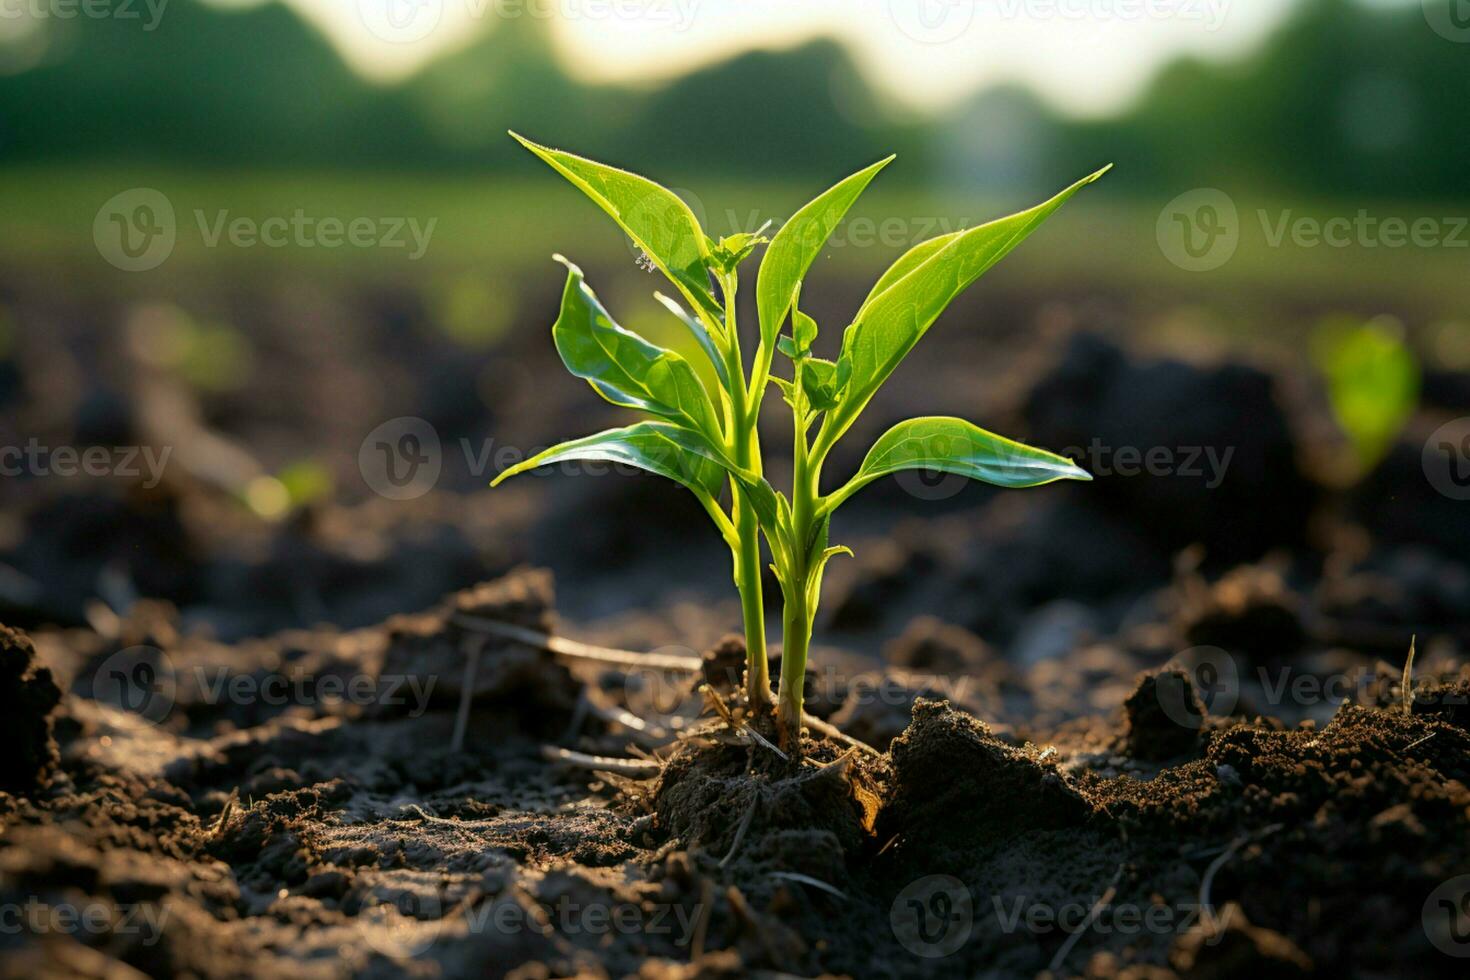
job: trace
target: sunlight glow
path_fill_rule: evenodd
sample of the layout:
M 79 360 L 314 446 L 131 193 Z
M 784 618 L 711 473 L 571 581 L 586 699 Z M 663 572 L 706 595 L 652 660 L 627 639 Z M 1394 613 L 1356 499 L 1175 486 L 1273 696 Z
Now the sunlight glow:
M 1105 112 L 1124 104 L 1166 60 L 1185 54 L 1216 58 L 1233 56 L 1255 44 L 1293 7 L 1293 0 L 978 0 L 600 0 L 288 0 L 335 42 L 356 69 L 386 82 L 410 74 L 437 55 L 463 45 L 509 18 L 538 18 L 548 22 L 567 71 L 587 81 L 659 81 L 752 47 L 786 47 L 820 36 L 836 37 L 848 45 L 877 86 L 898 105 L 919 109 L 943 106 L 981 87 L 1007 82 L 1025 83 L 1065 109 L 1081 113 Z

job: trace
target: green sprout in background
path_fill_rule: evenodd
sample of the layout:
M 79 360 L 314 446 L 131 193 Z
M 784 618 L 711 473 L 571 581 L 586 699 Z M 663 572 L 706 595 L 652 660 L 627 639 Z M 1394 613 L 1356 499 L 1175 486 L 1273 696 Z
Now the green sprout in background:
M 1088 474 L 1063 457 L 997 436 L 959 418 L 927 417 L 902 421 L 877 439 L 855 475 L 829 494 L 821 491 L 823 463 L 890 375 L 954 298 L 1029 235 L 1075 192 L 1103 175 L 1106 167 L 1032 209 L 976 227 L 932 238 L 909 249 L 880 277 L 845 330 L 837 360 L 820 359 L 812 351 L 819 327 L 799 306 L 802 282 L 814 260 L 857 197 L 892 156 L 857 172 L 804 206 L 768 240 L 757 231 L 710 240 L 691 211 L 675 194 L 648 179 L 513 136 L 602 207 L 674 286 L 685 303 L 659 294 L 658 298 L 693 334 L 719 381 L 713 398 L 688 360 L 617 325 L 572 262 L 556 255 L 569 271 L 552 337 L 565 366 L 610 402 L 655 418 L 557 445 L 497 475 L 492 486 L 517 473 L 572 459 L 622 463 L 675 480 L 696 494 L 734 555 L 734 581 L 741 597 L 747 652 L 746 698 L 754 718 L 769 718 L 773 704 L 765 638 L 760 539 L 764 537 L 784 600 L 782 673 L 777 718 L 782 744 L 799 752 L 806 662 L 825 564 L 848 548 L 829 543 L 830 522 L 835 509 L 870 482 L 903 470 L 942 471 L 1005 487 L 1032 487 L 1063 479 L 1089 480 Z M 794 414 L 794 478 L 789 494 L 774 489 L 764 477 L 757 421 L 767 386 L 776 385 Z M 749 369 L 742 351 L 735 310 L 740 266 L 764 243 L 765 249 L 755 281 L 759 336 Z M 790 378 L 771 373 L 777 352 L 791 365 Z M 728 486 L 730 505 L 720 503 Z
M 1327 396 L 1335 419 L 1353 447 L 1357 472 L 1367 472 L 1383 458 L 1417 408 L 1420 378 L 1419 362 L 1405 340 L 1404 324 L 1393 317 L 1379 317 L 1365 321 L 1346 315 L 1326 318 L 1315 329 L 1310 342 L 1313 357 L 1325 380 Z

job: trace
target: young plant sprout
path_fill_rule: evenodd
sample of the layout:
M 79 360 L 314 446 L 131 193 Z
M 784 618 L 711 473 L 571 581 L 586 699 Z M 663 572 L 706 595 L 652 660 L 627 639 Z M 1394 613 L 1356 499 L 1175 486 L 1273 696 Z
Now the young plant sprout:
M 709 239 L 690 210 L 674 193 L 640 176 L 537 144 L 511 134 L 604 209 L 681 295 L 687 306 L 659 293 L 656 298 L 689 328 L 718 381 L 712 394 L 686 359 L 617 325 L 587 284 L 579 268 L 557 255 L 569 271 L 552 337 L 565 366 L 609 401 L 655 418 L 557 445 L 497 475 L 492 486 L 517 473 L 571 459 L 619 462 L 672 479 L 692 491 L 712 518 L 733 554 L 735 583 L 741 597 L 747 650 L 746 696 L 754 718 L 769 716 L 772 705 L 765 637 L 759 539 L 764 536 L 783 598 L 783 654 L 777 718 L 783 744 L 799 750 L 806 662 L 824 567 L 831 556 L 852 552 L 828 541 L 832 513 L 858 490 L 883 476 L 905 470 L 941 471 L 1004 487 L 1032 487 L 1063 479 L 1090 480 L 1089 474 L 1060 456 L 992 434 L 958 418 L 924 417 L 900 422 L 880 437 L 850 480 L 823 494 L 822 468 L 832 449 L 952 299 L 1020 243 L 1075 192 L 1104 174 L 1106 167 L 1029 210 L 979 226 L 932 238 L 910 248 L 879 278 L 847 327 L 835 362 L 812 353 L 819 326 L 800 307 L 801 286 L 813 261 L 854 201 L 892 156 L 849 176 L 803 207 L 768 240 L 758 232 Z M 777 385 L 795 419 L 793 481 L 789 494 L 774 489 L 764 477 L 757 422 L 765 390 Z M 759 338 L 748 369 L 735 316 L 739 267 L 762 243 L 767 245 L 755 280 Z M 771 373 L 777 352 L 791 365 L 789 379 Z M 729 511 L 720 500 L 729 486 Z

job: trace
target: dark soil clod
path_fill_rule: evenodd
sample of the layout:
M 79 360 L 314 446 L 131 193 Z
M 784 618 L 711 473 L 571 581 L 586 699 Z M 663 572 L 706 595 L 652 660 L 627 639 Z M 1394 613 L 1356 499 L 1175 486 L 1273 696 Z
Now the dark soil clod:
M 32 642 L 24 632 L 0 624 L 0 707 L 0 790 L 13 793 L 27 793 L 46 784 L 58 760 L 57 746 L 52 736 L 51 713 L 59 703 L 61 695 L 49 669 L 37 665 Z
M 1125 737 L 1128 750 L 1134 758 L 1156 762 L 1164 761 L 1195 753 L 1200 743 L 1200 733 L 1205 720 L 1205 708 L 1195 692 L 1189 676 L 1181 670 L 1166 670 L 1141 678 L 1136 689 L 1125 701 L 1126 724 Z
M 472 700 L 514 705 L 533 732 L 551 732 L 566 724 L 577 701 L 580 685 L 552 654 L 538 647 L 473 629 L 473 619 L 492 620 L 548 634 L 554 629 L 554 589 L 550 573 L 543 569 L 520 569 L 503 577 L 461 591 L 426 613 L 396 617 L 388 623 L 388 646 L 383 665 L 384 677 L 417 678 L 426 690 L 431 685 L 433 703 L 456 707 L 469 681 Z M 480 651 L 473 677 L 467 675 L 465 666 L 474 647 Z
M 920 699 L 913 705 L 913 722 L 892 744 L 891 793 L 878 819 L 878 837 L 885 839 L 899 834 L 914 847 L 961 850 L 978 845 L 997 846 L 1021 832 L 1083 826 L 1095 814 L 1090 804 L 1054 765 L 998 741 L 986 724 L 952 707 L 948 702 Z

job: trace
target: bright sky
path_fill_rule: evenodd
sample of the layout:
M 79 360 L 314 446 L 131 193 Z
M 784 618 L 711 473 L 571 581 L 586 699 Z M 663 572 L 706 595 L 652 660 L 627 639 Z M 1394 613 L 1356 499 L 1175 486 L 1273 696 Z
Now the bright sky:
M 589 80 L 662 79 L 745 48 L 788 46 L 819 35 L 835 36 L 847 42 L 874 81 L 889 94 L 914 107 L 936 107 L 986 85 L 1004 81 L 1026 82 L 1055 103 L 1077 112 L 1103 112 L 1125 103 L 1164 61 L 1183 53 L 1225 58 L 1251 47 L 1287 14 L 1294 0 L 288 0 L 322 28 L 360 71 L 383 80 L 403 76 L 441 52 L 463 44 L 505 18 L 534 17 L 550 20 L 560 55 L 571 72 Z

